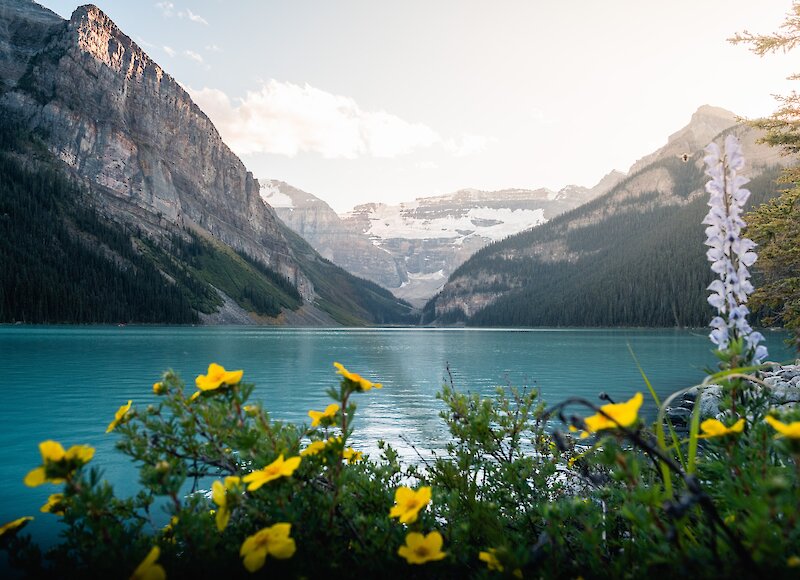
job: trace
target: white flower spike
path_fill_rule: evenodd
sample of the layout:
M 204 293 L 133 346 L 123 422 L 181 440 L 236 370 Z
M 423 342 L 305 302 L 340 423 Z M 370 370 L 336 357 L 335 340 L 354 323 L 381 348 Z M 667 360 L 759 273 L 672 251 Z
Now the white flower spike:
M 758 255 L 753 251 L 756 245 L 752 240 L 742 237 L 742 228 L 746 225 L 742 216 L 750 192 L 742 187 L 748 180 L 737 173 L 744 168 L 744 159 L 740 144 L 735 136 L 727 135 L 722 149 L 715 143 L 709 144 L 705 150 L 707 154 L 704 160 L 707 167 L 706 173 L 711 179 L 706 185 L 706 191 L 710 194 L 709 211 L 702 223 L 707 225 L 706 232 L 707 257 L 711 263 L 711 270 L 720 277 L 707 287 L 711 292 L 707 302 L 719 313 L 710 322 L 710 339 L 721 350 L 726 349 L 734 339 L 744 338 L 747 361 L 758 365 L 768 356 L 766 347 L 759 344 L 765 338 L 759 333 L 753 331 L 747 320 L 749 310 L 745 304 L 754 289 L 750 281 L 749 267 L 755 263 Z

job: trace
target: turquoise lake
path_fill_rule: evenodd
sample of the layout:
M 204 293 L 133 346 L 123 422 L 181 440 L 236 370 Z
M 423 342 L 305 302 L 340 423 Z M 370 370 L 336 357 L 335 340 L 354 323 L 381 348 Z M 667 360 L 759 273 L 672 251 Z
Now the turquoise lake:
M 455 329 L 282 329 L 243 327 L 0 327 L 0 367 L 4 376 L 0 409 L 0 524 L 27 514 L 37 517 L 27 528 L 37 540 L 48 544 L 57 534 L 56 517 L 38 511 L 55 487 L 26 488 L 21 481 L 27 472 L 41 463 L 37 445 L 41 440 L 54 439 L 67 446 L 86 443 L 98 449 L 92 464 L 102 467 L 120 496 L 136 491 L 136 473 L 113 447 L 117 436 L 103 433 L 118 407 L 131 398 L 137 406 L 157 401 L 151 387 L 164 369 L 173 368 L 193 387 L 194 377 L 205 372 L 210 361 L 232 369 L 244 369 L 244 381 L 256 383 L 255 395 L 276 419 L 308 423 L 308 409 L 323 409 L 329 403 L 324 390 L 338 382 L 332 363 L 336 361 L 372 380 L 384 383 L 384 389 L 359 395 L 354 447 L 370 453 L 379 439 L 390 441 L 411 462 L 415 457 L 409 442 L 421 449 L 441 448 L 448 438 L 438 414 L 442 406 L 435 396 L 446 378 L 449 365 L 456 388 L 491 395 L 497 385 L 538 387 L 547 402 L 554 403 L 574 395 L 594 399 L 603 390 L 618 401 L 646 388 L 626 345 L 630 344 L 660 396 L 701 381 L 714 360 L 705 330 L 571 329 L 501 330 Z M 783 344 L 784 333 L 766 333 L 771 360 L 788 361 L 793 355 Z

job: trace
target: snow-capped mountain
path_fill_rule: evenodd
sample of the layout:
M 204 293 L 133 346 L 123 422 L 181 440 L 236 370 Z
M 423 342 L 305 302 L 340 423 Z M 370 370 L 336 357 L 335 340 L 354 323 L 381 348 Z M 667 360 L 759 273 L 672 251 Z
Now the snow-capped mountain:
M 557 191 L 545 189 L 509 189 L 494 191 L 466 189 L 445 195 L 421 198 L 395 205 L 383 204 L 364 204 L 341 216 L 345 225 L 349 230 L 369 237 L 375 245 L 392 255 L 406 275 L 401 287 L 391 288 L 394 294 L 415 304 L 419 304 L 436 293 L 455 269 L 473 254 L 488 244 L 545 223 L 553 217 L 578 206 L 603 193 L 622 179 L 624 174 L 613 172 L 592 189 L 571 185 Z

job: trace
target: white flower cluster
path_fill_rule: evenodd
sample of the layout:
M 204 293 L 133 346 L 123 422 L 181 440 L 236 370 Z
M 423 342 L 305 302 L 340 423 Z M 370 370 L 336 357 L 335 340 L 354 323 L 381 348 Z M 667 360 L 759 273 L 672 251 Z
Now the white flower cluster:
M 705 150 L 707 154 L 704 160 L 707 167 L 706 174 L 712 178 L 706 185 L 706 191 L 710 194 L 709 211 L 702 223 L 707 225 L 706 232 L 707 257 L 712 264 L 711 268 L 719 277 L 707 287 L 712 293 L 707 300 L 719 314 L 711 320 L 710 340 L 721 350 L 726 349 L 732 340 L 742 338 L 745 342 L 745 350 L 754 364 L 760 364 L 767 356 L 767 348 L 759 343 L 765 339 L 759 332 L 754 332 L 747 321 L 749 310 L 745 304 L 753 290 L 748 269 L 757 259 L 754 241 L 741 236 L 742 228 L 746 225 L 742 217 L 744 206 L 751 193 L 742 187 L 749 180 L 737 174 L 744 168 L 744 160 L 739 142 L 735 136 L 730 135 L 725 138 L 723 150 L 715 143 L 709 144 Z

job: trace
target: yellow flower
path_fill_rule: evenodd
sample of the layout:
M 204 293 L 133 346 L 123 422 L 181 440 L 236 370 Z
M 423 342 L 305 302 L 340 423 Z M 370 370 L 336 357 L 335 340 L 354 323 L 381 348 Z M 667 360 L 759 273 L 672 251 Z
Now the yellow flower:
M 302 452 L 301 450 L 300 456 L 316 455 L 320 452 L 325 449 L 326 445 L 325 441 L 312 441 Z
M 800 421 L 795 421 L 791 423 L 787 424 L 780 421 L 771 416 L 766 416 L 765 419 L 779 434 L 775 437 L 788 437 L 792 439 L 800 439 Z
M 355 384 L 359 391 L 367 391 L 373 388 L 380 389 L 382 388 L 382 384 L 378 383 L 374 383 L 366 379 L 355 373 L 349 372 L 344 366 L 337 362 L 333 362 L 334 365 L 337 369 L 337 373 L 343 376 L 347 380 Z
M 227 491 L 231 490 L 236 491 L 241 483 L 241 478 L 237 476 L 228 476 L 223 483 L 219 481 L 212 482 L 212 501 L 220 508 L 216 510 L 215 519 L 218 531 L 222 532 L 228 524 L 231 515 L 231 511 L 227 501 Z
M 348 448 L 342 451 L 342 455 L 343 459 L 347 460 L 348 464 L 352 464 L 362 460 L 363 452 L 354 450 L 353 448 Z
M 153 390 L 154 394 L 159 395 L 165 394 L 167 390 L 166 385 L 165 385 L 161 382 L 157 382 L 153 384 Z
M 240 555 L 243 559 L 243 563 L 246 569 L 252 573 L 263 567 L 267 555 L 280 559 L 287 559 L 292 557 L 296 550 L 295 540 L 289 536 L 291 528 L 291 523 L 279 523 L 261 530 L 255 534 L 246 538 L 240 549 Z
M 215 363 L 211 363 L 208 368 L 207 375 L 197 375 L 195 382 L 200 391 L 193 395 L 193 399 L 197 397 L 200 392 L 213 390 L 217 389 L 224 384 L 229 386 L 237 384 L 241 381 L 243 374 L 243 370 L 231 371 L 226 371 L 224 367 Z
M 76 461 L 82 464 L 88 463 L 93 458 L 95 451 L 95 449 L 87 445 L 75 445 L 66 451 L 65 457 L 66 461 L 71 462 Z
M 443 559 L 447 554 L 441 550 L 443 543 L 443 539 L 441 535 L 438 531 L 434 531 L 424 536 L 420 533 L 414 532 L 407 534 L 406 539 L 406 543 L 398 549 L 398 554 L 405 559 L 410 564 L 423 564 L 430 561 L 435 561 Z
M 259 410 L 257 405 L 246 405 L 242 408 L 248 416 L 254 416 L 258 414 L 258 410 Z
M 788 567 L 794 568 L 795 567 L 800 567 L 800 556 L 794 555 L 788 558 L 786 563 Z
M 486 551 L 481 551 L 479 554 L 479 560 L 486 562 L 488 570 L 492 571 L 503 572 L 504 568 L 496 556 L 496 549 L 490 548 Z
M 51 513 L 58 516 L 64 515 L 64 507 L 62 504 L 64 497 L 65 496 L 61 493 L 50 494 L 46 503 L 40 509 L 41 512 L 46 513 Z
M 171 535 L 174 531 L 174 526 L 178 524 L 179 520 L 178 516 L 172 516 L 169 522 L 162 529 L 162 534 L 167 535 Z M 173 540 L 174 543 L 174 537 Z
M 106 434 L 110 432 L 116 428 L 116 426 L 120 424 L 127 413 L 131 409 L 132 402 L 130 399 L 127 404 L 119 407 L 115 414 L 114 418 L 108 426 L 106 430 Z
M 396 490 L 395 497 L 395 504 L 391 509 L 389 516 L 391 518 L 398 517 L 400 523 L 412 523 L 416 521 L 420 510 L 427 506 L 431 499 L 431 488 L 427 486 L 423 486 L 416 491 L 406 486 L 401 486 Z
M 309 416 L 312 420 L 311 427 L 315 427 L 319 425 L 321 421 L 325 419 L 329 419 L 333 420 L 340 408 L 339 405 L 334 403 L 327 406 L 324 412 L 311 410 L 307 412 Z
M 698 438 L 709 438 L 741 433 L 743 431 L 745 424 L 745 419 L 741 418 L 730 427 L 726 427 L 721 421 L 712 418 L 704 420 L 700 425 L 703 434 L 698 436 Z
M 14 532 L 14 533 L 24 527 L 28 522 L 33 520 L 34 518 L 30 516 L 25 516 L 0 526 L 0 539 L 4 536 L 9 533 Z
M 253 491 L 258 489 L 265 484 L 269 482 L 284 476 L 291 476 L 293 472 L 297 469 L 301 461 L 301 457 L 293 457 L 285 460 L 282 453 L 274 462 L 260 470 L 252 472 L 242 478 L 243 482 L 248 483 L 247 491 Z
M 47 483 L 59 484 L 64 482 L 63 477 L 46 475 L 48 468 L 57 470 L 61 472 L 67 472 L 89 462 L 92 458 L 95 452 L 94 448 L 84 445 L 75 445 L 65 452 L 60 443 L 50 440 L 39 443 L 40 452 L 42 457 L 42 465 L 29 472 L 24 479 L 25 486 L 34 487 Z
M 145 558 L 134 571 L 130 580 L 166 580 L 166 575 L 164 568 L 156 562 L 160 554 L 160 547 L 154 546 Z
M 643 397 L 641 393 L 636 393 L 633 398 L 624 403 L 608 404 L 599 407 L 606 415 L 598 413 L 585 419 L 586 430 L 581 433 L 580 438 L 586 438 L 591 433 L 606 429 L 612 429 L 620 426 L 627 427 L 633 424 L 637 419 L 639 409 L 643 401 Z

